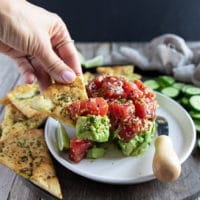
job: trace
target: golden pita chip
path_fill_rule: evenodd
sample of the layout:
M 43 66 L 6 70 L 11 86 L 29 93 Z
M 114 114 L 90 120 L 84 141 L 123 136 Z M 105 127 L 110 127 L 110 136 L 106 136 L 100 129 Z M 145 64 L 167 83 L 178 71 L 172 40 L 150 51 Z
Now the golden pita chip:
M 0 139 L 2 135 L 2 125 L 0 123 Z
M 94 77 L 94 75 L 93 74 L 89 72 L 85 72 L 83 75 L 83 77 L 85 85 L 87 85 L 89 81 L 93 79 Z
M 34 100 L 35 102 L 35 97 L 40 93 L 39 89 L 39 85 L 36 83 L 32 83 L 34 84 L 25 84 L 17 86 L 16 88 L 7 94 L 7 97 L 13 105 L 15 105 L 18 110 L 19 110 L 26 116 L 30 118 L 31 117 L 38 113 L 39 112 L 30 107 L 31 104 Z M 7 98 L 5 97 L 4 97 L 5 99 Z
M 8 136 L 8 137 L 1 141 L 0 142 L 0 162 L 14 171 L 18 174 L 29 180 L 40 187 L 62 200 L 61 188 L 50 156 L 44 139 L 44 135 L 43 130 L 39 129 L 31 129 L 33 130 L 28 130 L 17 132 Z
M 133 81 L 137 79 L 141 79 L 141 75 L 134 73 L 133 72 L 134 70 L 134 66 L 132 65 L 127 65 L 125 66 L 119 66 L 103 67 L 99 67 L 96 69 L 98 73 L 103 75 L 106 74 L 117 76 L 122 76 L 126 77 L 129 81 Z
M 85 86 L 81 77 L 77 75 L 77 77 L 74 82 L 73 82 L 69 84 L 54 84 L 48 87 L 42 94 L 38 96 L 32 104 L 32 107 L 37 110 L 60 121 L 70 126 L 75 126 L 75 124 L 73 120 L 72 120 L 68 111 L 67 108 L 73 101 L 87 99 L 87 95 L 86 91 Z
M 45 121 L 46 120 L 46 116 L 43 114 L 38 112 L 33 116 L 30 118 L 27 117 L 22 113 L 14 106 L 12 104 L 8 104 L 5 109 L 5 113 L 4 118 L 1 125 L 2 131 L 2 138 L 6 137 L 8 133 L 14 133 L 18 131 L 23 130 L 32 129 L 40 127 Z
M 132 82 L 135 80 L 141 79 L 143 77 L 141 75 L 137 73 L 134 73 L 127 77 L 128 80 Z
M 130 76 L 130 74 L 133 74 L 134 66 L 132 65 L 127 65 L 125 66 L 117 66 L 99 67 L 96 69 L 99 74 L 104 74 L 115 75 L 126 76 Z
M 8 95 L 4 96 L 1 100 L 0 98 L 0 104 L 5 105 L 9 104 L 10 102 L 9 98 L 6 96 Z

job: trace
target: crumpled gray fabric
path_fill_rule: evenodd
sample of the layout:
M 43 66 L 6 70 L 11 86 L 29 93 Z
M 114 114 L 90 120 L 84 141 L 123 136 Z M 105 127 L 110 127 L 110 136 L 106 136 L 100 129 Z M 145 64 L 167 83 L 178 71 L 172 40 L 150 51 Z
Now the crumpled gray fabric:
M 122 64 L 131 63 L 143 70 L 156 70 L 161 72 L 165 74 L 169 74 L 174 76 L 178 80 L 186 82 L 192 82 L 195 84 L 200 86 L 200 55 L 198 56 L 189 48 L 184 39 L 176 35 L 172 34 L 164 34 L 154 39 L 145 45 L 143 49 L 134 49 L 130 47 L 126 46 L 121 46 L 118 51 L 112 52 L 110 59 L 113 64 Z M 194 63 L 194 58 L 196 62 L 199 62 L 199 64 Z

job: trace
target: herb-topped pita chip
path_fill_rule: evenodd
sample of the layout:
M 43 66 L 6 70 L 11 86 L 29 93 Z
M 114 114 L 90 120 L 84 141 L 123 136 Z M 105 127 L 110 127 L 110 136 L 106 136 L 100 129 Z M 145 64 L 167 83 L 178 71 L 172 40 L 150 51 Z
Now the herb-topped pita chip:
M 70 126 L 75 126 L 74 122 L 71 118 L 67 108 L 73 101 L 87 99 L 87 95 L 84 83 L 81 77 L 77 76 L 74 82 L 73 82 L 69 84 L 54 84 L 48 87 L 43 93 L 38 96 L 32 104 L 32 107 L 37 110 L 60 121 Z
M 0 139 L 2 135 L 2 124 L 0 124 Z
M 125 66 L 113 66 L 99 67 L 96 69 L 99 74 L 106 74 L 113 75 L 128 76 L 133 73 L 134 68 L 133 65 L 127 65 Z
M 6 137 L 8 133 L 10 134 L 22 130 L 32 129 L 40 127 L 45 121 L 46 120 L 46 116 L 42 113 L 37 112 L 35 115 L 30 118 L 27 117 L 21 112 L 13 105 L 12 104 L 8 104 L 5 109 L 5 113 L 4 118 L 1 125 L 2 127 L 2 138 Z
M 0 104 L 5 105 L 9 104 L 10 103 L 11 103 L 8 97 L 6 96 L 5 96 L 1 99 L 0 100 Z
M 55 170 L 44 139 L 44 134 L 42 129 L 31 129 L 33 130 L 28 130 L 17 132 L 13 134 L 7 135 L 9 136 L 0 142 L 0 162 L 14 171 L 18 174 L 29 180 L 40 187 L 59 198 L 62 199 L 61 188 L 57 177 L 56 176 Z
M 39 95 L 40 91 L 39 90 L 39 85 L 36 83 L 32 83 L 34 84 L 25 84 L 17 86 L 14 90 L 11 91 L 0 101 L 4 104 L 8 104 L 8 100 L 14 105 L 26 116 L 30 118 L 31 117 L 38 113 L 39 112 L 30 107 L 31 103 L 34 101 L 36 96 Z
M 96 70 L 98 73 L 103 75 L 107 74 L 117 76 L 123 76 L 127 78 L 128 80 L 133 81 L 137 79 L 139 79 L 142 77 L 138 75 L 140 74 L 135 74 L 134 71 L 134 66 L 132 65 L 125 65 L 123 66 L 112 66 L 98 67 Z

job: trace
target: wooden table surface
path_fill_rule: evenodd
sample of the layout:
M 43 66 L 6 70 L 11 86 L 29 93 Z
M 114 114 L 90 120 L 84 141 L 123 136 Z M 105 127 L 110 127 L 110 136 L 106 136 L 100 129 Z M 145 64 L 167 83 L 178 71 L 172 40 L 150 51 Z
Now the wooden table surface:
M 153 180 L 148 182 L 132 185 L 115 185 L 99 183 L 85 178 L 75 174 L 62 166 L 54 160 L 56 169 L 61 185 L 64 199 L 69 200 L 114 200 L 112 199 L 119 200 L 125 199 L 126 200 L 132 199 L 165 200 L 192 199 L 200 199 L 200 152 L 195 147 L 189 158 L 183 163 L 181 176 L 175 183 L 162 183 L 157 180 Z M 0 200 L 55 200 L 56 198 L 52 197 L 29 182 L 2 165 L 0 165 Z M 7 57 L 0 55 L 0 99 L 9 91 L 19 84 L 23 82 L 20 74 L 14 62 L 13 62 Z M 91 58 L 99 54 L 106 54 L 115 49 L 122 44 L 116 43 L 78 43 L 77 47 L 86 58 Z M 4 114 L 4 107 L 0 106 L 0 121 L 2 121 Z M 141 48 L 141 44 L 135 43 L 131 44 L 125 44 L 127 45 Z

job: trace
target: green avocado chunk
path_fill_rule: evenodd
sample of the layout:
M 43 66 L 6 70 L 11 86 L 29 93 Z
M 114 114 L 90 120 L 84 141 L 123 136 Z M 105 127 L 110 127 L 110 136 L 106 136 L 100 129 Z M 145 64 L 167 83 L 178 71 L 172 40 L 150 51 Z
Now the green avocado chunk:
M 106 116 L 101 117 L 101 116 L 88 115 L 86 116 L 82 116 L 78 117 L 78 119 L 76 123 L 76 136 L 80 139 L 88 139 L 95 142 L 107 142 L 109 138 L 110 133 L 109 132 L 110 125 L 109 122 L 109 118 Z
M 87 158 L 94 159 L 100 158 L 104 156 L 105 152 L 105 149 L 103 148 L 97 147 L 93 147 L 93 148 L 88 150 L 87 153 Z
M 152 142 L 154 138 L 155 130 L 155 122 L 152 122 L 150 127 L 149 130 L 142 134 L 139 134 L 134 137 L 134 138 L 127 142 L 125 142 L 119 139 L 118 142 L 120 148 L 122 152 L 125 156 L 136 156 L 141 154 L 147 151 Z

